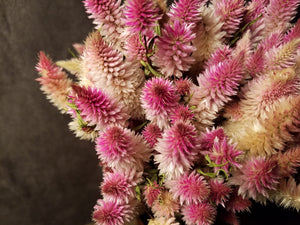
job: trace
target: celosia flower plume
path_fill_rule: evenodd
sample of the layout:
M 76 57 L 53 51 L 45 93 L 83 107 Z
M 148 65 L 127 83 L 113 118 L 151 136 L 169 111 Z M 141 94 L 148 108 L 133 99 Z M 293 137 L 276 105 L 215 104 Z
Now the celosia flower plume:
M 188 225 L 195 225 L 193 224 L 202 225 L 212 225 L 214 222 L 216 215 L 217 211 L 216 210 L 213 206 L 208 203 L 204 202 L 206 203 L 193 203 L 189 205 L 185 205 L 182 210 L 183 210 L 183 219 L 186 223 Z
M 124 170 L 128 171 L 134 168 L 138 171 L 142 171 L 144 167 L 144 163 L 148 161 L 150 155 L 150 151 L 143 140 L 141 135 L 136 135 L 128 129 L 117 126 L 109 127 L 100 135 L 96 141 L 97 144 L 96 149 L 98 157 L 105 163 L 112 168 L 116 170 Z
M 160 11 L 159 7 L 155 4 L 155 1 L 149 0 L 127 0 L 126 6 L 124 11 L 125 19 L 124 18 L 125 23 L 128 27 L 131 32 L 136 33 L 146 34 L 147 33 L 149 29 L 153 29 L 157 24 L 156 23 L 160 19 L 161 19 Z
M 194 59 L 191 55 L 196 49 L 191 43 L 195 37 L 195 35 L 192 31 L 192 26 L 190 25 L 183 24 L 176 20 L 173 25 L 167 24 L 162 31 L 163 36 L 159 38 L 157 43 L 158 51 L 154 58 L 154 64 L 160 68 L 161 73 L 168 77 L 174 76 L 179 78 L 182 77 L 182 71 L 188 71 L 193 63 L 194 63 Z
M 161 139 L 162 135 L 162 131 L 157 125 L 153 124 L 148 124 L 144 129 L 142 132 L 142 134 L 144 138 L 151 148 L 153 148 L 157 142 L 160 137 Z

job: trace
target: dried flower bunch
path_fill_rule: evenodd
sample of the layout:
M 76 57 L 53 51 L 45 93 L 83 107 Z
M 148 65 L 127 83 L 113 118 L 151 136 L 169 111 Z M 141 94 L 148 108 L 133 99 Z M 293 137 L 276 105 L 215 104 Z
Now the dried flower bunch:
M 103 181 L 100 186 L 102 196 L 94 207 L 93 219 L 96 224 L 111 225 L 133 224 L 140 215 L 148 225 L 170 225 L 183 224 L 212 225 L 218 216 L 230 224 L 238 224 L 237 213 L 250 209 L 251 199 L 263 203 L 268 200 L 283 206 L 300 210 L 300 187 L 294 177 L 300 164 L 300 22 L 291 23 L 296 14 L 300 0 L 255 0 L 251 1 L 237 0 L 177 0 L 169 8 L 164 0 L 128 0 L 123 4 L 118 0 L 83 0 L 88 16 L 94 21 L 96 28 L 83 43 L 73 45 L 78 54 L 71 59 L 54 63 L 41 51 L 36 69 L 41 76 L 37 79 L 48 98 L 61 112 L 71 115 L 70 129 L 80 138 L 94 141 L 97 155 L 103 168 Z M 67 77 L 73 73 L 73 80 Z

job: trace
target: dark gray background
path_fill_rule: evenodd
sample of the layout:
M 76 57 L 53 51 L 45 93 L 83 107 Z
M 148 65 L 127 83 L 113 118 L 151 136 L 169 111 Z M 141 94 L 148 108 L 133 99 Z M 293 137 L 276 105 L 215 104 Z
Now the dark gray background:
M 33 79 L 38 78 L 34 68 L 37 61 L 37 53 L 42 49 L 55 60 L 65 59 L 71 57 L 67 50 L 75 42 L 81 42 L 92 29 L 92 23 L 87 18 L 81 0 L 0 0 L 0 122 L 0 225 L 82 225 L 89 222 L 94 204 L 100 195 L 98 188 L 101 178 L 101 172 L 94 149 L 94 143 L 78 140 L 68 129 L 68 116 L 61 115 L 56 108 L 51 105 L 39 89 L 38 83 Z M 281 209 L 271 205 L 264 207 L 256 205 L 253 209 L 251 214 L 246 213 L 241 215 L 241 225 L 253 224 L 260 225 L 300 225 L 300 216 L 295 212 Z

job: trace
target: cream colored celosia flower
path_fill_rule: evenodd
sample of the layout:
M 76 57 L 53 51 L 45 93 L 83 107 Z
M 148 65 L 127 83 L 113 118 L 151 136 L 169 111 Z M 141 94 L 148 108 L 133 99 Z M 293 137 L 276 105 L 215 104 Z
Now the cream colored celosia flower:
M 157 217 L 159 218 L 150 219 L 148 225 L 179 225 L 179 223 L 177 222 L 175 222 L 175 218 L 173 217 L 169 218 L 161 217 Z
M 69 124 L 69 129 L 74 132 L 75 136 L 83 140 L 89 140 L 94 141 L 97 136 L 98 136 L 98 132 L 93 129 L 93 127 L 85 126 L 87 127 L 82 127 L 82 126 L 77 118 L 74 118 Z
M 272 197 L 271 195 L 271 200 L 272 200 L 278 204 L 286 208 L 291 208 L 289 207 L 296 209 L 298 212 L 300 209 L 300 187 L 299 183 L 298 186 L 294 178 L 291 177 L 287 180 L 282 180 L 280 184 L 279 190 L 274 193 Z

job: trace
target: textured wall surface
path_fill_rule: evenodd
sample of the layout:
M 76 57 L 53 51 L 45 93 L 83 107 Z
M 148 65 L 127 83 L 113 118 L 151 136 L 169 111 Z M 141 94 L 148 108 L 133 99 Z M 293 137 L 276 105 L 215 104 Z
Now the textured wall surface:
M 39 89 L 38 83 L 34 80 L 37 76 L 34 67 L 37 61 L 37 52 L 43 50 L 55 60 L 65 59 L 71 57 L 67 50 L 73 43 L 82 41 L 92 29 L 92 23 L 87 18 L 81 0 L 0 0 L 0 115 L 0 225 L 83 225 L 90 220 L 93 206 L 99 196 L 98 187 L 101 177 L 101 173 L 92 143 L 78 140 L 68 129 L 69 117 L 61 115 L 55 107 L 51 105 Z
M 89 222 L 93 206 L 99 196 L 98 186 L 101 179 L 101 173 L 92 143 L 78 140 L 68 129 L 69 117 L 59 114 L 58 110 L 50 104 L 40 90 L 38 83 L 34 80 L 37 76 L 34 67 L 37 61 L 37 52 L 43 50 L 55 60 L 65 59 L 71 57 L 67 50 L 73 43 L 83 41 L 93 26 L 87 18 L 80 0 L 0 0 L 0 142 L 0 225 L 82 225 Z M 300 225 L 300 216 L 295 212 L 281 209 L 269 204 L 267 207 L 255 206 L 252 214 L 246 213 L 241 215 L 241 225 Z

